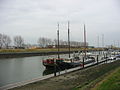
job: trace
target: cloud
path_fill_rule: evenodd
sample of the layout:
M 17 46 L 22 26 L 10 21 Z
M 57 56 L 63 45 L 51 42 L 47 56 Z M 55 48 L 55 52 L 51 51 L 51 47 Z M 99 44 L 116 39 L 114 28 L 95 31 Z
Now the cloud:
M 116 33 L 120 33 L 119 29 L 120 29 L 119 24 L 120 26 L 120 11 L 119 13 L 120 8 L 119 3 L 120 5 L 119 0 L 1 0 L 0 3 L 0 32 L 8 34 L 13 37 L 15 35 L 19 34 L 24 37 L 25 37 L 26 41 L 28 40 L 28 42 L 35 43 L 35 38 L 37 39 L 38 37 L 43 36 L 51 38 L 56 38 L 57 22 L 60 22 L 60 27 L 61 39 L 66 39 L 67 41 L 67 22 L 69 19 L 71 23 L 70 27 L 71 31 L 71 39 L 73 40 L 77 40 L 82 41 L 83 39 L 83 23 L 86 23 L 87 33 L 87 39 L 90 44 L 91 45 L 95 45 L 96 41 L 93 42 L 93 39 L 97 36 L 103 34 L 105 34 L 106 39 L 113 39 L 115 40 L 120 36 Z M 115 33 L 114 37 L 110 37 L 110 36 L 113 32 Z M 111 42 L 107 42 L 106 45 L 107 43 L 109 44 Z

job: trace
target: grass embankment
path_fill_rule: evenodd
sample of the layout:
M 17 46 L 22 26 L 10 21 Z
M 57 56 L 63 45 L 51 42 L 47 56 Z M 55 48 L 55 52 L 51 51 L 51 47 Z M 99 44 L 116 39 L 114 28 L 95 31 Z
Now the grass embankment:
M 57 54 L 58 50 L 57 48 L 40 48 L 38 49 L 0 49 L 0 58 L 8 58 L 23 57 L 35 56 L 46 55 L 52 55 Z M 63 54 L 67 54 L 68 52 L 68 48 L 60 48 L 60 53 Z M 77 51 L 83 50 L 84 49 L 78 48 L 71 48 L 71 53 Z
M 120 67 L 119 64 L 120 66 L 120 61 L 115 61 L 115 62 L 103 64 L 96 66 L 95 66 L 81 70 L 76 71 L 72 72 L 59 76 L 55 77 L 40 81 L 33 83 L 20 87 L 18 87 L 11 90 L 81 90 L 84 86 L 88 85 L 93 81 L 109 72 L 116 69 L 116 68 Z M 86 90 L 88 90 L 87 88 Z
M 48 55 L 52 55 L 57 54 L 58 50 L 57 48 L 40 48 L 38 49 L 0 49 L 0 58 L 8 58 L 23 57 L 33 56 Z M 61 54 L 65 54 L 68 53 L 68 48 L 60 48 L 61 53 L 60 51 Z M 71 48 L 71 52 L 73 52 L 78 51 L 83 49 L 80 48 Z
M 0 49 L 0 53 L 4 53 L 7 52 L 5 53 L 12 52 L 47 52 L 54 51 L 58 51 L 58 49 L 56 48 L 41 48 L 37 49 Z M 69 50 L 74 51 L 81 51 L 85 49 L 83 48 L 72 48 Z M 60 51 L 68 51 L 68 48 L 60 48 Z M 100 50 L 96 48 L 95 48 L 89 48 L 86 50 Z M 99 49 L 101 50 L 103 50 L 103 49 Z
M 56 51 L 56 49 L 0 49 L 0 53 L 11 52 L 41 52 L 52 51 Z
M 120 90 L 120 68 L 117 68 L 114 72 L 104 78 L 103 80 L 96 84 L 94 88 L 90 90 Z
M 80 87 L 79 86 L 75 89 L 78 90 L 120 90 L 120 67 L 117 68 L 112 70 L 101 76 L 95 80 L 86 85 L 84 85 Z
M 39 49 L 0 49 L 0 53 L 11 52 L 44 52 L 55 51 L 59 51 L 55 48 L 43 48 Z M 66 48 L 60 48 L 60 51 L 68 51 L 68 49 Z M 70 49 L 74 51 L 75 50 L 81 50 L 78 48 L 74 49 Z

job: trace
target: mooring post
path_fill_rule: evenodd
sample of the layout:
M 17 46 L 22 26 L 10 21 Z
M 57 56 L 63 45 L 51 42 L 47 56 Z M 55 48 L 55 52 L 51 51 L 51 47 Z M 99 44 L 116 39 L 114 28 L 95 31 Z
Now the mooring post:
M 84 58 L 86 57 L 83 57 L 83 69 L 84 67 L 84 61 L 85 59 Z
M 54 58 L 54 76 L 56 76 L 56 62 Z
M 111 51 L 109 51 L 109 54 L 111 58 Z
M 97 65 L 99 61 L 98 60 L 98 54 L 97 57 Z
M 114 52 L 114 57 L 115 55 L 115 50 Z
M 102 56 L 105 58 L 105 56 L 104 51 Z
M 106 60 L 106 64 L 108 60 L 108 57 Z M 106 52 L 106 57 L 108 56 Z

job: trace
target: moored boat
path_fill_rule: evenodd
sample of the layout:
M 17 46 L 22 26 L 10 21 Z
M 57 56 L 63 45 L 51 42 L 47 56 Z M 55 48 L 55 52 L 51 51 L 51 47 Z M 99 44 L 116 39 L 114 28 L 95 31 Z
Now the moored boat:
M 72 57 L 70 58 L 65 58 L 67 59 L 59 58 L 55 59 L 57 58 L 55 58 L 43 60 L 43 64 L 46 68 L 47 69 L 55 68 L 53 67 L 56 66 L 56 68 L 61 69 L 66 69 L 76 67 L 81 65 L 82 63 L 81 59 L 78 57 Z
M 86 56 L 86 58 L 84 58 L 84 65 L 92 63 L 95 63 L 95 58 L 91 56 Z M 81 63 L 81 66 L 83 66 L 83 60 Z
M 43 64 L 46 68 L 47 69 L 54 68 L 54 66 L 58 67 L 62 67 L 63 65 L 63 63 L 64 59 L 62 58 L 53 58 L 49 59 L 43 60 Z
M 95 62 L 95 58 L 90 56 L 88 57 L 86 57 L 84 64 L 88 64 L 93 63 Z
M 79 66 L 82 64 L 82 61 L 80 57 L 79 58 L 79 54 L 75 54 L 75 52 L 72 57 L 65 59 L 64 62 L 65 63 L 67 68 L 71 68 Z

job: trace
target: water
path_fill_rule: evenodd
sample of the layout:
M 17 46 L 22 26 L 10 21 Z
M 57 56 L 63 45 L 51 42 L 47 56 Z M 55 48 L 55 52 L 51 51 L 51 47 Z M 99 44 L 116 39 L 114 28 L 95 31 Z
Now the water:
M 28 57 L 16 58 L 0 59 L 0 88 L 1 86 L 5 86 L 5 85 L 14 83 L 23 81 L 30 80 L 34 78 L 41 77 L 45 74 L 43 73 L 46 72 L 45 68 L 42 63 L 42 60 L 47 58 L 50 57 L 57 57 L 56 55 L 53 55 L 49 56 L 38 56 Z M 68 55 L 61 55 L 61 57 L 68 57 Z
M 0 59 L 0 87 L 3 86 L 14 83 L 23 81 L 30 80 L 35 78 L 42 77 L 44 75 L 51 73 L 51 71 L 47 70 L 45 70 L 45 68 L 42 63 L 42 60 L 50 57 L 54 58 L 53 57 L 57 58 L 57 55 L 51 55 L 49 56 L 38 56 L 26 57 L 18 58 L 14 58 Z M 68 55 L 69 54 L 64 54 L 60 56 L 64 58 L 66 57 L 67 59 Z M 97 53 L 99 52 L 95 52 L 93 53 Z

